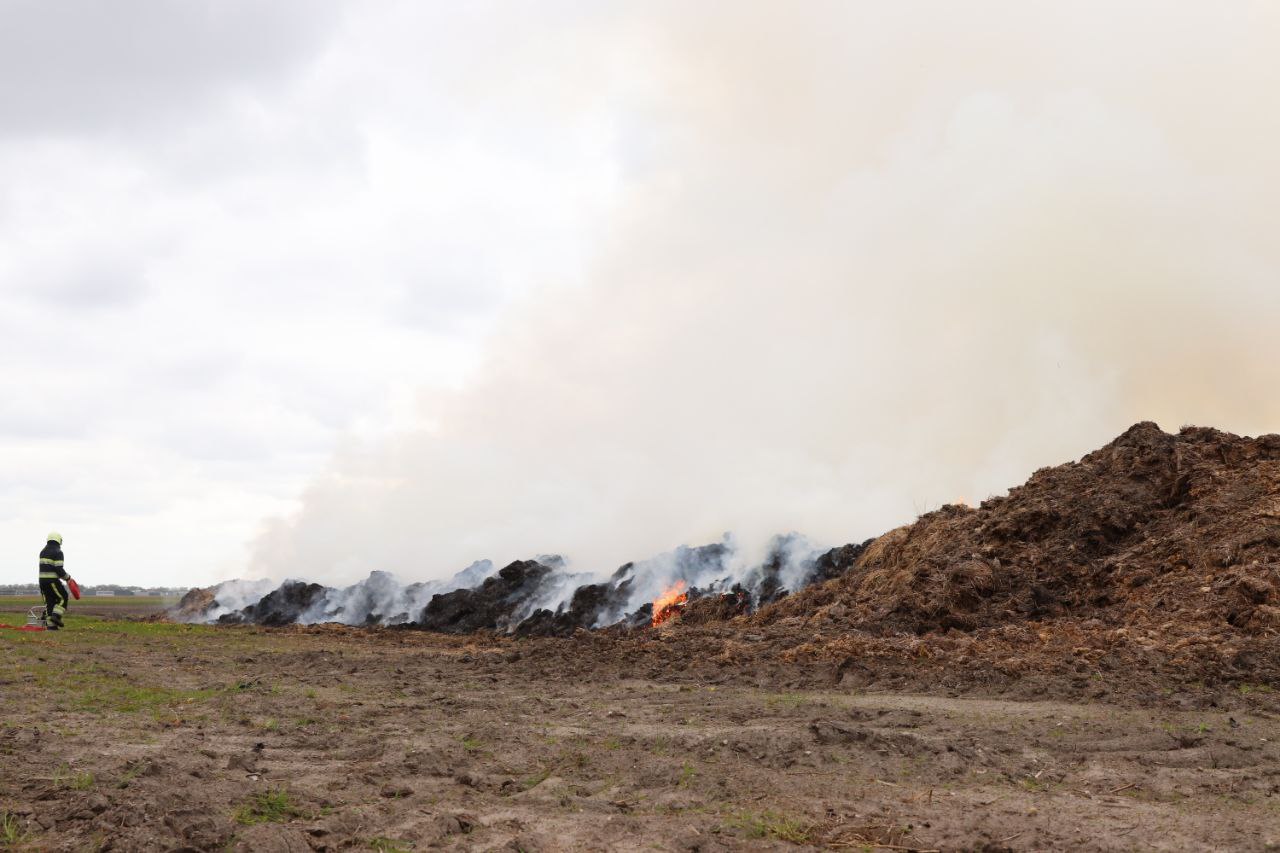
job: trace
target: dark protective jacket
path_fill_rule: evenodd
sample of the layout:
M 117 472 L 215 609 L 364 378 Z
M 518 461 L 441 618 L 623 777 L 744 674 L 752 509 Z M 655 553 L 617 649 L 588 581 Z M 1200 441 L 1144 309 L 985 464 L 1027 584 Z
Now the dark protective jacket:
M 39 579 L 66 579 L 68 576 L 64 568 L 64 557 L 61 547 L 56 541 L 50 540 L 40 553 L 39 566 Z

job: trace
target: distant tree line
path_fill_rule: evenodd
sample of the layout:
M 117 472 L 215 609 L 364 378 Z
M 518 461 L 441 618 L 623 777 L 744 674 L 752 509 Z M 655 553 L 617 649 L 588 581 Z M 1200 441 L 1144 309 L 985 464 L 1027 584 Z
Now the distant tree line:
M 180 596 L 189 590 L 185 587 L 151 587 L 129 586 L 110 584 L 103 584 L 94 586 L 82 585 L 81 592 L 83 596 L 106 594 L 121 596 Z M 34 596 L 40 594 L 38 584 L 0 584 L 0 595 L 11 595 Z

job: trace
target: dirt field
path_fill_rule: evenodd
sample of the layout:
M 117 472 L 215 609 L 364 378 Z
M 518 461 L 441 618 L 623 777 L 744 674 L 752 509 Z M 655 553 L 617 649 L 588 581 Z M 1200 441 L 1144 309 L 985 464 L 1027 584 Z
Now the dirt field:
M 644 640 L 480 640 L 396 630 L 224 628 L 94 619 L 73 608 L 68 630 L 55 634 L 0 630 L 0 752 L 0 845 L 19 850 L 411 850 L 729 850 L 802 848 L 960 850 L 1266 850 L 1280 844 L 1280 731 L 1269 687 L 1258 685 L 1192 703 L 1112 704 L 893 693 L 849 685 L 797 690 L 765 677 L 708 679 L 685 642 L 665 643 L 661 631 Z M 690 666 L 628 667 L 641 643 L 650 661 L 666 646 Z

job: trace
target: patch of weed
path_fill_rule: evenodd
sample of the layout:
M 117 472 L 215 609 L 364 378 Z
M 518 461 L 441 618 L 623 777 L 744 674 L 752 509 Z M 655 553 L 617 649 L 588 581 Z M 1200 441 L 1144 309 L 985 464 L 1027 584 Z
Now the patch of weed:
M 552 772 L 550 768 L 546 768 L 524 779 L 522 785 L 524 790 L 530 790 L 549 778 Z
M 680 775 L 677 781 L 677 787 L 683 788 L 688 787 L 696 773 L 694 766 L 689 762 L 684 762 Z
M 125 771 L 117 781 L 116 787 L 123 789 L 128 787 L 132 780 L 144 772 L 148 766 L 147 761 L 140 761 L 130 766 L 126 767 Z
M 243 825 L 250 825 L 273 822 L 283 822 L 303 814 L 293 802 L 288 792 L 281 788 L 257 793 L 252 796 L 247 803 L 235 811 L 234 820 Z
M 80 709 L 95 713 L 111 712 L 134 713 L 145 711 L 153 713 L 163 708 L 205 700 L 218 693 L 218 689 L 194 690 L 182 690 L 165 687 L 155 687 L 134 685 L 121 678 L 99 678 L 83 686 L 78 692 L 76 703 Z
M 17 816 L 4 811 L 0 813 L 0 843 L 7 847 L 14 847 L 26 843 L 29 837 L 29 833 L 21 829 Z
M 413 849 L 413 843 L 379 836 L 368 840 L 368 844 L 369 848 L 382 853 L 407 853 Z
M 748 837 L 754 839 L 775 839 L 796 844 L 804 844 L 808 842 L 812 833 L 812 826 L 805 821 L 770 811 L 760 813 L 740 812 L 733 815 L 725 822 L 727 826 L 741 831 Z
M 765 697 L 765 704 L 772 708 L 796 708 L 811 702 L 811 698 L 805 695 L 797 693 L 782 693 L 778 694 L 770 694 Z

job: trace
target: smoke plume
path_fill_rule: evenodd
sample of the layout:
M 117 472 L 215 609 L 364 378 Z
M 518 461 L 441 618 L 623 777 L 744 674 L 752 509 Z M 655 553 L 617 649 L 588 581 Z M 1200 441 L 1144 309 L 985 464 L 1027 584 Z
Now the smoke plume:
M 624 80 L 590 67 L 606 50 L 554 59 L 581 90 L 558 110 L 597 110 L 615 129 L 621 198 L 582 277 L 546 287 L 511 313 L 492 341 L 485 364 L 460 391 L 422 399 L 422 427 L 373 445 L 344 447 L 292 516 L 272 522 L 256 545 L 255 571 L 345 583 L 374 569 L 433 579 L 483 556 L 499 564 L 539 550 L 565 554 L 571 570 L 602 578 L 631 557 L 737 534 L 744 568 L 759 562 L 774 531 L 798 529 L 825 546 L 864 539 L 957 497 L 977 501 L 1023 479 L 1029 470 L 1075 457 L 1143 418 L 1171 429 L 1192 421 L 1250 434 L 1280 427 L 1280 337 L 1275 334 L 1280 246 L 1271 236 L 1279 209 L 1280 65 L 1273 60 L 1280 14 L 1271 5 L 1009 4 L 733 4 L 730 16 L 681 9 L 645 19 L 592 17 L 576 37 L 644 43 L 645 63 Z M 495 64 L 493 87 L 518 87 L 523 69 Z M 675 569 L 644 575 L 669 581 Z

